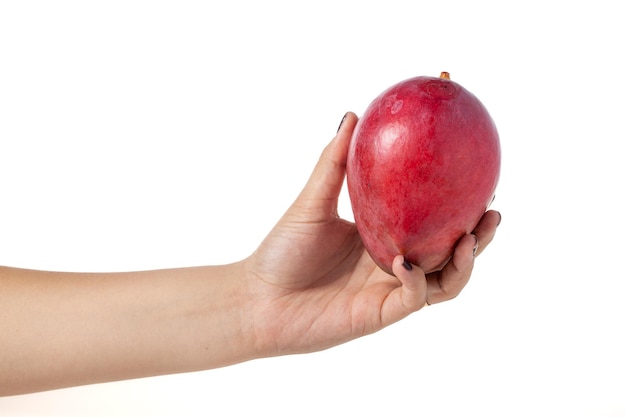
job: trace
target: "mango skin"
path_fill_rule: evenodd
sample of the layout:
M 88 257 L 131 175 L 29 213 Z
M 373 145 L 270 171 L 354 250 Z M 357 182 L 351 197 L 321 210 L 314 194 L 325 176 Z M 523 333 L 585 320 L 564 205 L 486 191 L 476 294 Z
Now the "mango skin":
M 393 258 L 400 254 L 427 273 L 440 270 L 450 258 L 459 239 L 466 234 L 472 232 L 493 199 L 500 174 L 501 150 L 498 132 L 492 118 L 478 98 L 454 81 L 439 77 L 420 76 L 400 82 L 380 94 L 367 108 L 355 127 L 349 150 L 346 169 L 348 189 L 356 226 L 365 247 L 376 264 L 390 275 Z

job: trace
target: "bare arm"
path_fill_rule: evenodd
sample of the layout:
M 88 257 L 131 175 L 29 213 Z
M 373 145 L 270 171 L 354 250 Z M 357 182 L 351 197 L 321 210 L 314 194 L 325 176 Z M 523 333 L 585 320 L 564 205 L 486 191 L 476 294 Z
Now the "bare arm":
M 257 358 L 324 349 L 379 330 L 430 304 L 444 302 L 457 296 L 469 281 L 475 259 L 493 239 L 500 216 L 498 212 L 488 211 L 474 231 L 460 239 L 452 257 L 442 270 L 428 274 L 416 266 L 407 265 L 400 254 L 394 259 L 392 276 L 378 268 L 366 252 L 354 224 L 338 217 L 337 203 L 344 177 L 348 146 L 357 118 L 348 112 L 337 135 L 326 148 L 302 192 L 253 254 L 244 260 L 230 265 L 107 274 L 81 274 L 0 268 L 0 395 L 10 395 L 92 383 L 209 369 Z
M 223 266 L 125 273 L 98 274 L 57 273 L 7 268 L 0 268 L 0 351 L 0 395 L 9 395 L 69 386 L 218 367 L 250 359 L 256 354 L 252 350 L 254 345 L 242 330 L 241 306 L 242 272 L 241 263 Z

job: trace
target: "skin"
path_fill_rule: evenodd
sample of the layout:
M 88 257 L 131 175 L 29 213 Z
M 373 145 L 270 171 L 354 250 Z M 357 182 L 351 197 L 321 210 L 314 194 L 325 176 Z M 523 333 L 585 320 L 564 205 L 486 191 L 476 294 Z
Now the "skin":
M 449 263 L 439 272 L 427 274 L 398 255 L 393 262 L 394 277 L 378 268 L 364 249 L 354 224 L 340 218 L 337 213 L 338 196 L 344 179 L 348 145 L 358 117 L 348 112 L 335 138 L 326 147 L 303 191 L 252 255 L 234 264 L 160 270 L 95 274 L 40 271 L 0 267 L 0 349 L 0 395 L 13 395 L 72 386 L 167 374 L 204 370 L 271 356 L 319 351 L 377 331 L 430 304 L 441 303 L 457 296 L 469 280 L 475 259 L 493 239 L 500 216 L 496 211 L 487 211 L 475 230 L 460 240 Z

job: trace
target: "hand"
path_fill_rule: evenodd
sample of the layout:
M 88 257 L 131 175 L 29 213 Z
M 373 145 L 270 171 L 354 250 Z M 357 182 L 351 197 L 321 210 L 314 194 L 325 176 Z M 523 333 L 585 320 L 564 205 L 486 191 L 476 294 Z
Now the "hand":
M 358 118 L 352 113 L 347 113 L 336 136 L 325 149 L 303 191 L 251 257 L 245 261 L 247 294 L 247 314 L 255 338 L 257 351 L 268 356 L 321 350 L 376 331 L 403 318 L 429 304 L 439 303 L 456 297 L 468 282 L 474 263 L 474 257 L 483 251 L 493 238 L 500 216 L 498 212 L 488 210 L 472 234 L 465 235 L 459 242 L 451 259 L 441 271 L 427 274 L 415 265 L 404 264 L 404 258 L 399 254 L 394 260 L 392 269 L 395 276 L 389 275 L 376 266 L 365 249 L 354 224 L 340 218 L 337 212 L 338 198 L 344 179 L 349 142 Z

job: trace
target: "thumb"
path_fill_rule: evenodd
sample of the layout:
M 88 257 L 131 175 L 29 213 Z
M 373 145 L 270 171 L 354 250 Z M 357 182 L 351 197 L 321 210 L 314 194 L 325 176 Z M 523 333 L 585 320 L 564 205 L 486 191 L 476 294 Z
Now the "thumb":
M 336 215 L 337 205 L 338 198 L 344 181 L 349 145 L 356 124 L 358 120 L 357 116 L 353 112 L 348 112 L 343 118 L 336 135 L 323 151 L 307 183 L 298 198 L 298 203 L 307 207 L 316 209 L 323 208 L 319 214 L 326 215 L 331 214 Z

